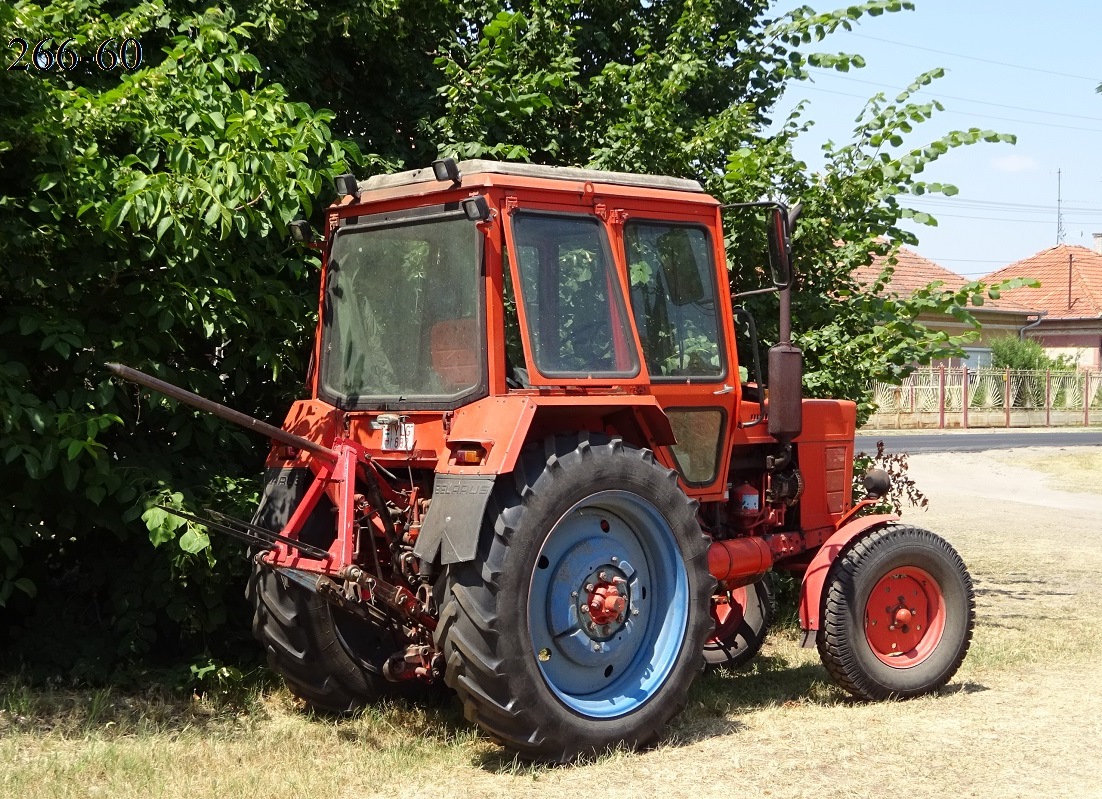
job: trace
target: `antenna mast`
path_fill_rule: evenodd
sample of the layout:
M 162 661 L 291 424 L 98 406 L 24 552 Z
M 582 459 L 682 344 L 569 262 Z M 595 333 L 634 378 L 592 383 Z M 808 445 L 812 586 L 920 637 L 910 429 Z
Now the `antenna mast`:
M 1058 182 L 1057 217 L 1057 239 L 1056 244 L 1059 245 L 1063 243 L 1065 235 L 1062 213 L 1062 170 L 1058 168 L 1057 174 Z

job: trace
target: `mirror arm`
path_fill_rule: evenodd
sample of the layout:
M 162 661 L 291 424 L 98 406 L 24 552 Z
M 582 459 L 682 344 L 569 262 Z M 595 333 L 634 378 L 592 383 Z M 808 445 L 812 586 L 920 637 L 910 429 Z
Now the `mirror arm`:
M 781 290 L 774 286 L 766 288 L 740 292 L 732 295 L 732 300 L 734 300 L 749 296 L 758 295 L 769 293 L 774 293 Z
M 751 202 L 721 204 L 719 209 L 740 208 L 776 208 L 787 215 L 789 211 L 788 206 L 781 202 L 770 200 L 764 200 Z

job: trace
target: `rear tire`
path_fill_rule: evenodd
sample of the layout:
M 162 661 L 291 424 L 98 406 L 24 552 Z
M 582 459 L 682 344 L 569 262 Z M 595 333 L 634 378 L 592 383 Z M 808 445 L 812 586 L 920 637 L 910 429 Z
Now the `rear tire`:
M 341 713 L 351 712 L 387 694 L 394 687 L 381 675 L 381 665 L 398 646 L 385 644 L 385 639 L 368 623 L 333 608 L 325 600 L 270 569 L 258 565 L 251 576 L 246 594 L 254 603 L 253 634 L 265 647 L 269 667 L 283 677 L 290 691 L 313 708 L 324 712 Z
M 695 506 L 679 489 L 675 473 L 656 464 L 651 452 L 583 434 L 579 437 L 549 439 L 542 449 L 526 449 L 514 473 L 499 478 L 488 505 L 476 560 L 447 567 L 440 580 L 441 613 L 436 642 L 447 658 L 446 682 L 460 695 L 467 716 L 495 739 L 526 758 L 560 762 L 620 745 L 635 747 L 651 743 L 686 703 L 689 685 L 703 667 L 702 649 L 712 624 L 707 608 L 714 583 L 706 568 L 707 542 L 695 518 Z
M 737 668 L 749 663 L 760 651 L 776 614 L 776 600 L 773 573 L 768 573 L 755 583 L 732 590 L 721 597 L 726 602 L 717 602 L 713 600 L 712 613 L 716 628 L 704 646 L 704 657 L 709 667 L 716 668 L 720 667 Z
M 430 687 L 421 682 L 391 683 L 382 676 L 382 667 L 387 658 L 403 646 L 390 630 L 336 608 L 315 593 L 267 567 L 255 565 L 245 594 L 254 606 L 253 635 L 264 646 L 269 667 L 284 678 L 290 691 L 318 711 L 345 714 L 388 695 L 409 695 Z M 271 469 L 267 476 L 265 491 L 252 522 L 272 531 L 281 530 L 301 501 L 313 477 L 306 469 Z M 327 549 L 335 538 L 332 506 L 324 496 L 303 526 L 299 537 L 307 543 Z
M 828 575 L 823 622 L 816 641 L 824 665 L 838 684 L 861 699 L 907 698 L 930 693 L 946 685 L 959 668 L 969 648 L 975 621 L 975 601 L 972 583 L 965 564 L 950 544 L 932 532 L 914 527 L 892 525 L 865 533 L 849 544 L 837 557 Z

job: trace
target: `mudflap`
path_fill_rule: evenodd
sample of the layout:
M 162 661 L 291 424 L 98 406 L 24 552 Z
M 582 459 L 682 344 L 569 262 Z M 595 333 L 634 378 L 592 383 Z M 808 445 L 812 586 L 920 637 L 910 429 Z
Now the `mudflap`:
M 442 565 L 472 561 L 476 555 L 483 516 L 497 475 L 470 475 L 436 474 L 432 499 L 412 553 L 420 559 L 431 562 L 438 557 Z

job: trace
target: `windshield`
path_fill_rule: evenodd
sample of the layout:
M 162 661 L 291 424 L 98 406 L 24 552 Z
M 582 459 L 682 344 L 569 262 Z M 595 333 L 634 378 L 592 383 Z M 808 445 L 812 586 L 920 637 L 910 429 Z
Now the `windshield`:
M 482 331 L 478 257 L 479 231 L 466 217 L 444 218 L 436 217 L 423 221 L 406 219 L 375 226 L 354 226 L 338 230 L 329 256 L 319 393 L 344 408 L 398 401 L 422 405 L 448 405 L 478 389 L 483 383 Z

